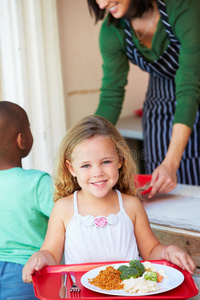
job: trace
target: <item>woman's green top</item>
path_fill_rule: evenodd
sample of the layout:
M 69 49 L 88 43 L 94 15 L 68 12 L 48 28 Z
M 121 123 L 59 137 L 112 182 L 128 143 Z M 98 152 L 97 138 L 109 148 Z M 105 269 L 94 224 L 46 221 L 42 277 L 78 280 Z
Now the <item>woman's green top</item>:
M 195 120 L 196 114 L 200 101 L 200 0 L 165 0 L 168 17 L 174 34 L 181 44 L 179 59 L 179 68 L 176 73 L 175 80 L 176 91 L 175 92 L 177 103 L 174 119 L 174 123 L 181 123 L 187 125 L 192 129 Z M 100 33 L 100 49 L 103 60 L 103 74 L 101 92 L 99 106 L 95 113 L 104 117 L 114 124 L 116 123 L 122 108 L 127 81 L 127 77 L 129 69 L 129 61 L 126 55 L 125 29 L 125 23 L 123 19 L 120 20 L 118 25 L 107 25 L 107 17 L 103 22 Z M 169 40 L 161 19 L 158 22 L 157 28 L 152 41 L 152 48 L 150 49 L 139 43 L 134 31 L 132 31 L 133 41 L 143 57 L 149 62 L 156 60 L 161 56 L 167 47 Z

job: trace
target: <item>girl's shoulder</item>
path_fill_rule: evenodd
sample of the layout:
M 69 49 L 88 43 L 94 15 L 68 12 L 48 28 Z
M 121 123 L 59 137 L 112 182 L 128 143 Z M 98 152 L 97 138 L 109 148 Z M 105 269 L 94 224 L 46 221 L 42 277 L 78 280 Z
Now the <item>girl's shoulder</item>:
M 139 209 L 143 208 L 143 206 L 141 200 L 135 196 L 125 194 L 121 193 L 122 198 L 123 202 L 123 207 L 124 205 L 125 210 L 128 209 L 137 209 L 135 208 Z
M 69 196 L 62 198 L 56 201 L 53 208 L 51 215 L 51 219 L 52 218 L 55 220 L 61 220 L 66 228 L 69 222 L 72 218 L 74 214 L 74 208 L 73 199 L 73 195 L 69 195 Z
M 124 194 L 120 194 L 122 195 L 123 205 L 124 209 L 126 213 L 129 217 L 133 223 L 133 225 L 135 225 L 137 217 L 143 215 L 144 213 L 144 209 L 143 205 L 139 199 L 137 197 L 129 195 Z
M 64 213 L 67 211 L 69 211 L 73 210 L 74 206 L 73 201 L 73 194 L 68 196 L 67 196 L 63 198 L 61 198 L 55 202 L 54 206 L 54 210 L 60 211 Z

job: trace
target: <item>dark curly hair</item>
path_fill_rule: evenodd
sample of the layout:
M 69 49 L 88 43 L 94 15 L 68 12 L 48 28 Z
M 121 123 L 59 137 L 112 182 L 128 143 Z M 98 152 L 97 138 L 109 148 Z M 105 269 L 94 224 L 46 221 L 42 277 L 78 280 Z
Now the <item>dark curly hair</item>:
M 144 12 L 154 8 L 152 3 L 157 0 L 132 0 L 130 4 L 129 9 L 125 17 L 125 18 L 130 19 L 138 17 L 141 17 Z M 95 23 L 96 23 L 100 20 L 104 19 L 105 16 L 107 12 L 106 9 L 100 9 L 98 3 L 97 5 L 96 0 L 87 0 L 88 5 L 90 13 L 93 17 L 94 14 L 95 18 Z M 108 17 L 108 24 L 116 24 L 118 20 L 116 20 L 109 12 Z

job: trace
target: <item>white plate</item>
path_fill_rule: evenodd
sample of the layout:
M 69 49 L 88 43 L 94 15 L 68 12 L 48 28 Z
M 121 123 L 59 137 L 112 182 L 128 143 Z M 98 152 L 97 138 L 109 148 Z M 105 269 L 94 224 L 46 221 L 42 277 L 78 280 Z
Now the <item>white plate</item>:
M 158 291 L 142 294 L 136 294 L 126 293 L 122 290 L 104 290 L 93 285 L 88 282 L 88 279 L 91 279 L 97 276 L 101 270 L 104 270 L 108 265 L 101 267 L 99 267 L 89 271 L 82 276 L 81 280 L 81 284 L 85 287 L 93 291 L 101 293 L 110 295 L 125 296 L 134 296 L 151 295 L 165 292 L 173 289 L 180 285 L 184 280 L 184 276 L 181 272 L 174 268 L 167 266 L 159 264 L 152 264 L 156 269 L 157 271 L 162 270 L 163 270 L 168 277 L 169 278 L 163 278 L 163 282 L 157 284 L 160 289 Z M 111 264 L 111 267 L 112 266 L 116 269 L 121 265 L 130 265 L 127 263 L 122 263 L 118 264 Z

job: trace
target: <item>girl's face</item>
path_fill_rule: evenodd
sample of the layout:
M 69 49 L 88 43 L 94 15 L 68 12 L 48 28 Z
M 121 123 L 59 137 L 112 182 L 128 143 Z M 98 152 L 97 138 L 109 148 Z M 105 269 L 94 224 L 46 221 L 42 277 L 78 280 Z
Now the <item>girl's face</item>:
M 105 136 L 95 136 L 95 137 L 85 140 L 80 143 L 76 145 L 72 153 L 72 163 L 67 162 L 68 169 L 73 176 L 76 177 L 79 184 L 83 191 L 98 198 L 104 197 L 110 192 L 113 187 L 117 182 L 119 177 L 119 173 L 118 169 L 122 166 L 122 162 L 120 160 L 113 142 L 109 137 Z
M 96 2 L 98 5 L 100 9 L 105 9 L 109 11 L 113 16 L 114 18 L 119 19 L 117 18 L 122 18 L 127 12 L 130 5 L 130 2 L 133 0 L 119 0 L 115 1 L 111 0 L 96 0 Z

